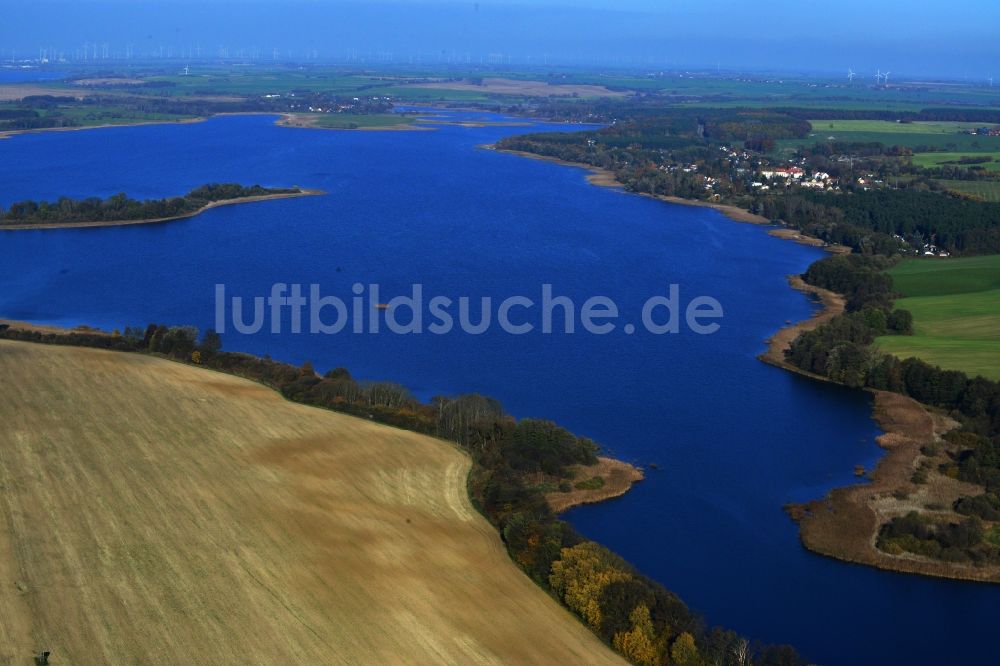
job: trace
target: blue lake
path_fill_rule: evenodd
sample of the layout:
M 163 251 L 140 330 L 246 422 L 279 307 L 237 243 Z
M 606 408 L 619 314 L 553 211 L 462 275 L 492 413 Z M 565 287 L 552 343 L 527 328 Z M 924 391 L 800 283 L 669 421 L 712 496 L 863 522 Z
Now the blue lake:
M 55 81 L 66 77 L 68 73 L 61 71 L 47 68 L 31 67 L 24 67 L 13 65 L 0 65 L 0 82 L 5 83 L 23 83 L 49 81 Z
M 735 223 L 710 210 L 667 204 L 587 184 L 584 171 L 476 148 L 531 127 L 444 127 L 424 132 L 339 132 L 281 128 L 264 116 L 238 116 L 200 123 L 22 135 L 0 142 L 0 206 L 25 198 L 107 196 L 121 191 L 140 199 L 178 195 L 209 181 L 321 188 L 327 195 L 217 208 L 190 220 L 136 227 L 0 232 L 0 316 L 49 323 L 117 328 L 154 322 L 212 327 L 216 283 L 238 296 L 268 295 L 273 282 L 312 284 L 347 301 L 354 283 L 379 284 L 383 301 L 422 283 L 426 295 L 540 299 L 542 283 L 580 303 L 593 294 L 614 298 L 625 322 L 637 323 L 643 301 L 678 283 L 682 302 L 703 294 L 719 300 L 726 313 L 717 334 L 655 335 L 644 333 L 507 335 L 495 327 L 483 335 L 291 334 L 223 335 L 226 347 L 327 369 L 344 364 L 357 378 L 397 380 L 421 397 L 476 391 L 498 398 L 514 415 L 546 417 L 601 442 L 613 455 L 644 465 L 657 464 L 644 481 L 619 500 L 572 510 L 567 517 L 584 534 L 607 545 L 676 592 L 708 621 L 765 641 L 791 643 L 817 663 L 851 665 L 898 663 L 995 664 L 992 614 L 1000 600 L 997 588 L 893 574 L 815 556 L 802 549 L 782 506 L 852 482 L 854 465 L 872 466 L 879 455 L 866 395 L 812 382 L 757 362 L 766 337 L 787 320 L 805 319 L 816 305 L 787 287 L 786 275 L 803 271 L 822 252 L 775 239 L 759 226 Z M 572 132 L 579 127 L 555 124 L 544 129 Z

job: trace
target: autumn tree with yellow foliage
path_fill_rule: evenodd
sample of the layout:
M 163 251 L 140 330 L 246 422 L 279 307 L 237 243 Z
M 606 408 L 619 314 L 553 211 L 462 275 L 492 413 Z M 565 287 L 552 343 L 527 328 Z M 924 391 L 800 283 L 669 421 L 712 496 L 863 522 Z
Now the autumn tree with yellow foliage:
M 569 548 L 562 549 L 561 558 L 553 563 L 550 585 L 570 609 L 578 613 L 592 629 L 599 630 L 602 622 L 602 616 L 599 600 L 605 587 L 614 582 L 627 580 L 631 575 L 618 566 L 617 558 L 605 548 L 594 542 L 585 542 Z
M 648 607 L 641 603 L 631 612 L 630 619 L 633 629 L 615 634 L 612 644 L 615 649 L 632 662 L 641 666 L 656 666 L 662 662 L 662 650 L 658 643 Z

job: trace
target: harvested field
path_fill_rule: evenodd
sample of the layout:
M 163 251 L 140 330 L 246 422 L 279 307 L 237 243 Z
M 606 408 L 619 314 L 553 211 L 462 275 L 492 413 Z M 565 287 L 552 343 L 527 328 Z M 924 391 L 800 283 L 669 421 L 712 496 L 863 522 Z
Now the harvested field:
M 0 86 L 0 102 L 17 101 L 29 96 L 41 96 L 46 95 L 60 97 L 73 97 L 79 99 L 86 97 L 95 93 L 86 90 L 62 88 L 51 86 L 43 86 L 31 84 L 5 84 Z
M 484 78 L 481 83 L 467 80 L 444 80 L 410 85 L 411 88 L 429 88 L 445 90 L 477 92 L 485 94 L 506 95 L 530 97 L 620 97 L 630 94 L 623 91 L 614 91 L 603 86 L 580 84 L 552 85 L 544 81 L 521 80 L 501 78 Z
M 0 582 L 0 663 L 29 663 L 31 654 L 50 649 L 53 663 L 239 663 L 250 664 L 367 663 L 618 663 L 604 645 L 513 565 L 493 528 L 472 509 L 465 488 L 470 459 L 446 442 L 285 401 L 276 393 L 250 381 L 150 357 L 89 349 L 0 341 L 0 369 L 5 379 L 5 398 L 0 408 Z

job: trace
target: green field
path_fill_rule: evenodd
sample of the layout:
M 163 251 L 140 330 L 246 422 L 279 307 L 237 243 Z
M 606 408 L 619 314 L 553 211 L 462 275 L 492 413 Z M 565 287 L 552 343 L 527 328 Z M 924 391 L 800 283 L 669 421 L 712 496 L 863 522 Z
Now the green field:
M 805 138 L 778 141 L 778 147 L 787 153 L 799 147 L 832 141 L 866 143 L 880 143 L 890 146 L 901 146 L 913 149 L 934 149 L 948 152 L 921 153 L 914 157 L 914 162 L 923 166 L 933 166 L 936 160 L 958 159 L 954 155 L 989 153 L 1000 150 L 1000 137 L 988 137 L 964 134 L 962 130 L 982 126 L 982 123 L 951 122 L 923 122 L 899 123 L 892 121 L 866 120 L 809 120 L 814 130 Z
M 334 129 L 370 129 L 407 126 L 413 123 L 415 117 L 398 114 L 318 114 L 314 116 L 315 127 Z
M 896 301 L 896 307 L 911 311 L 914 317 L 914 336 L 882 336 L 876 342 L 881 349 L 902 358 L 916 356 L 943 368 L 961 370 L 972 376 L 979 374 L 1000 381 L 1000 255 L 955 259 L 917 259 L 905 261 L 889 271 L 894 281 L 894 288 L 905 297 Z
M 970 166 L 981 166 L 989 171 L 1000 171 L 1000 150 L 996 151 L 940 152 L 918 153 L 913 156 L 913 164 L 927 168 L 930 167 L 940 166 L 947 162 L 958 162 L 961 158 L 972 156 L 978 157 L 989 156 L 993 158 L 993 162 L 988 162 L 978 165 L 967 165 Z M 1000 144 L 1000 137 L 991 137 Z M 1000 149 L 1000 145 L 996 147 Z
M 834 133 L 841 132 L 873 132 L 891 134 L 939 134 L 954 135 L 964 130 L 983 126 L 983 123 L 942 122 L 922 121 L 899 123 L 891 121 L 869 120 L 810 120 L 816 133 L 828 132 Z M 990 137 L 979 137 L 985 139 Z
M 952 191 L 981 198 L 982 200 L 996 203 L 1000 203 L 1000 181 L 974 181 L 952 180 L 938 180 L 937 182 Z

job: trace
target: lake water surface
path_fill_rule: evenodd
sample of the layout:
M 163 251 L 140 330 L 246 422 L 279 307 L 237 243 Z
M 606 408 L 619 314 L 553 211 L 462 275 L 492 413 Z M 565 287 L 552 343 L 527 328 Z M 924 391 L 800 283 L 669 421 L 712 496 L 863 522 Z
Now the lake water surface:
M 385 301 L 421 282 L 427 295 L 539 298 L 543 282 L 580 303 L 592 294 L 613 297 L 626 320 L 636 322 L 644 299 L 680 284 L 682 300 L 708 294 L 726 309 L 721 329 L 714 335 L 589 334 L 512 336 L 495 329 L 482 335 L 225 334 L 225 347 L 299 363 L 309 360 L 321 371 L 344 364 L 359 378 L 397 380 L 422 397 L 476 391 L 498 398 L 514 415 L 546 417 L 597 440 L 617 457 L 658 468 L 622 499 L 572 510 L 567 517 L 584 534 L 611 547 L 678 594 L 709 621 L 761 640 L 793 644 L 817 663 L 849 665 L 900 663 L 995 664 L 993 634 L 1000 589 L 882 572 L 815 556 L 802 549 L 782 506 L 854 481 L 854 465 L 872 466 L 879 455 L 866 395 L 812 382 L 756 361 L 767 336 L 787 320 L 806 318 L 815 306 L 785 282 L 821 256 L 820 251 L 775 239 L 758 226 L 734 223 L 711 210 L 667 204 L 587 184 L 583 171 L 476 148 L 530 127 L 446 127 L 424 132 L 339 132 L 279 128 L 270 117 L 241 115 L 199 123 L 22 135 L 0 142 L 0 205 L 27 198 L 106 196 L 122 191 L 137 199 L 178 195 L 209 181 L 322 188 L 328 195 L 218 208 L 184 222 L 121 228 L 0 232 L 0 316 L 50 323 L 114 328 L 157 322 L 211 327 L 214 320 L 214 285 L 224 283 L 231 295 L 267 295 L 273 282 L 320 284 L 324 292 L 349 298 L 352 283 L 379 283 Z M 574 131 L 576 126 L 546 126 L 547 130 Z

